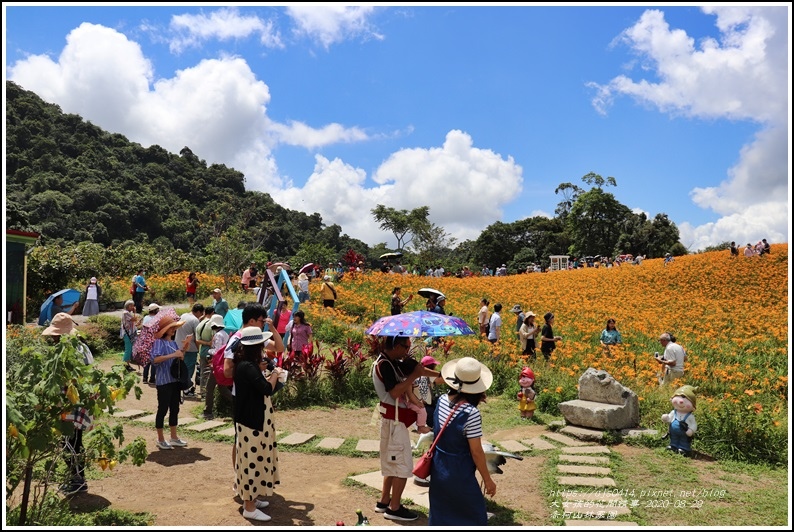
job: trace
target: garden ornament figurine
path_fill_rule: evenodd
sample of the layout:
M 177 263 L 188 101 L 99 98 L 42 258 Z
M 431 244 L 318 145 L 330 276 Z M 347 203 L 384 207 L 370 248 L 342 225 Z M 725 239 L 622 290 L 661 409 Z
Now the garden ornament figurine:
M 519 402 L 519 409 L 522 419 L 529 419 L 533 416 L 536 409 L 535 399 L 536 393 L 533 387 L 535 380 L 535 376 L 532 370 L 528 367 L 524 367 L 521 372 L 519 380 L 519 384 L 521 388 L 517 395 Z
M 696 398 L 695 393 L 698 389 L 690 385 L 684 385 L 676 390 L 671 400 L 674 409 L 668 414 L 663 414 L 661 417 L 663 421 L 670 424 L 669 432 L 670 444 L 667 449 L 678 453 L 688 457 L 691 453 L 691 445 L 693 437 L 697 429 L 697 424 L 693 413 L 696 408 Z

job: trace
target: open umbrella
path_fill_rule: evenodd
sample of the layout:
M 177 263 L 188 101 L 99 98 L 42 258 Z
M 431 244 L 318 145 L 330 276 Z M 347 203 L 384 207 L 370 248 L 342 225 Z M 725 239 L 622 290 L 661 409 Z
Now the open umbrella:
M 444 296 L 444 294 L 436 289 L 428 288 L 419 289 L 417 293 L 422 297 L 427 298 Z
M 311 262 L 306 264 L 302 267 L 301 268 L 298 273 L 301 274 L 305 273 L 308 275 L 310 271 L 312 271 L 314 267 L 314 263 L 311 263 Z
M 401 314 L 386 316 L 379 319 L 366 330 L 366 334 L 378 336 L 401 336 L 412 337 L 431 336 L 436 337 L 462 335 L 471 335 L 476 334 L 462 318 L 420 310 Z
M 388 253 L 383 254 L 379 257 L 381 260 L 385 260 L 397 258 L 400 258 L 404 255 L 400 252 L 390 252 Z
M 242 315 L 243 309 L 230 309 L 224 317 L 224 329 L 227 333 L 231 334 L 239 330 L 242 326 Z
M 54 299 L 60 295 L 63 297 L 62 306 L 70 306 L 79 301 L 82 293 L 74 289 L 63 289 L 50 295 L 41 306 L 40 311 L 40 315 L 38 321 L 38 325 L 42 326 L 52 319 L 52 309 Z
M 278 267 L 282 267 L 282 269 L 287 270 L 291 270 L 291 266 L 287 263 L 281 262 L 276 262 L 267 267 L 273 272 L 275 273 L 276 272 Z

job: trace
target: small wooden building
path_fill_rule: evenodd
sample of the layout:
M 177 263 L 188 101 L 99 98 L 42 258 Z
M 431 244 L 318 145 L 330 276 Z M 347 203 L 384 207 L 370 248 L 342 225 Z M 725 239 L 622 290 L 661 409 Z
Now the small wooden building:
M 6 296 L 6 312 L 7 324 L 24 324 L 26 313 L 27 257 L 27 249 L 36 242 L 40 235 L 33 232 L 28 232 L 12 229 L 7 229 L 5 246 L 6 268 L 5 288 Z
M 568 255 L 550 255 L 550 264 L 549 271 L 567 270 L 569 257 Z

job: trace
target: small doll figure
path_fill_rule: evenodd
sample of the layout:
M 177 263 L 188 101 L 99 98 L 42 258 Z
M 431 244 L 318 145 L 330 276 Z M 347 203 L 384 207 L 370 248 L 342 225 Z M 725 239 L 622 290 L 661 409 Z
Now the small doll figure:
M 666 449 L 676 452 L 685 456 L 689 456 L 691 452 L 691 444 L 694 434 L 697 430 L 697 424 L 693 412 L 696 407 L 696 398 L 695 393 L 698 389 L 690 385 L 684 385 L 676 390 L 671 400 L 674 409 L 668 414 L 663 414 L 661 417 L 663 421 L 670 424 L 669 432 L 670 444 Z
M 519 380 L 519 384 L 521 388 L 517 395 L 519 402 L 519 409 L 522 419 L 528 419 L 533 417 L 536 406 L 535 402 L 536 392 L 532 387 L 535 381 L 535 376 L 532 370 L 528 367 L 524 367 L 521 372 Z

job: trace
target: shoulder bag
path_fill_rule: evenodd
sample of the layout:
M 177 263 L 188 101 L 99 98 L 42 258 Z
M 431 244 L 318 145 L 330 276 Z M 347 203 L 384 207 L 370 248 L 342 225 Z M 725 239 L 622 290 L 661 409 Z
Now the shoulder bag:
M 433 455 L 436 444 L 458 407 L 463 403 L 460 400 L 455 406 L 448 416 L 443 426 L 428 449 L 418 460 L 412 471 L 415 476 L 421 479 L 426 480 L 430 475 Z

